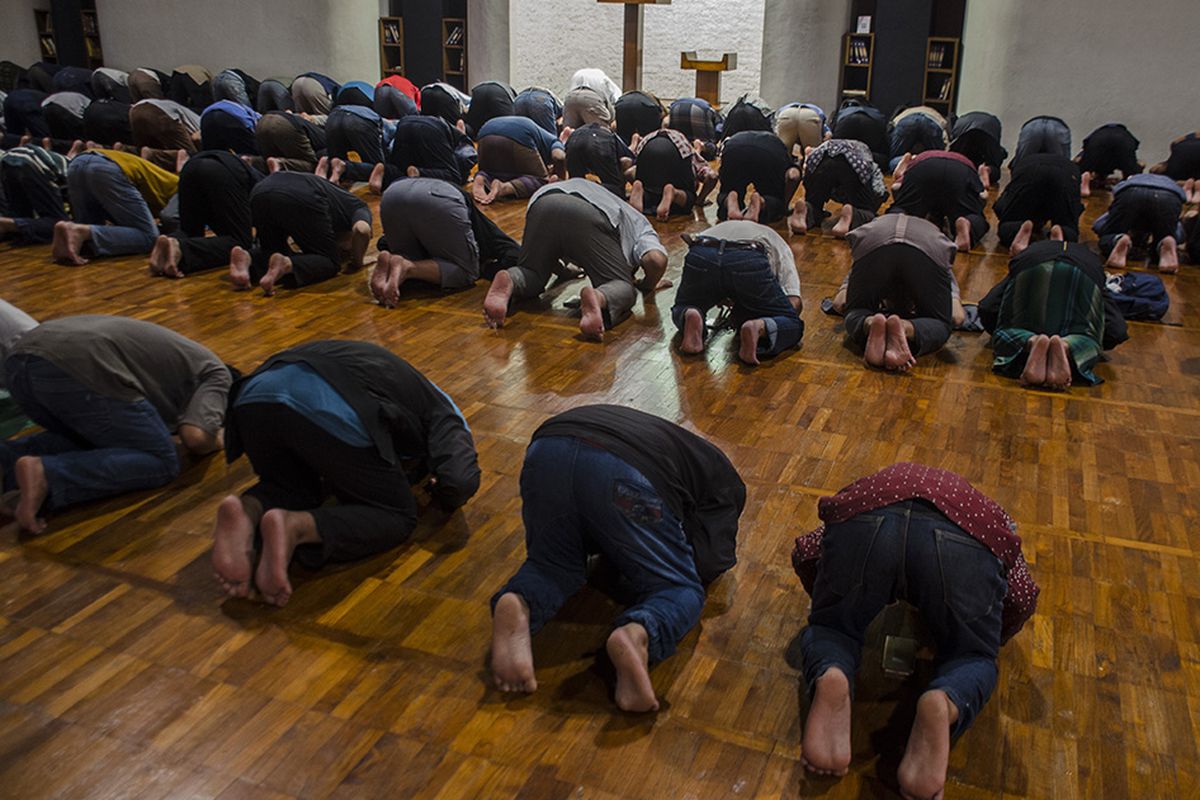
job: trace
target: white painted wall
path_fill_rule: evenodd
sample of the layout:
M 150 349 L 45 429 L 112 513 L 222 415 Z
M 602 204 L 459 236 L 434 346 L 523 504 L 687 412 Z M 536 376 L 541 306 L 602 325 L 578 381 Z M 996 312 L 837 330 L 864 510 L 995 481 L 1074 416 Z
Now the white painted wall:
M 967 5 L 964 39 L 964 57 L 958 111 L 986 110 L 1002 119 L 1004 144 L 1012 153 L 1021 124 L 1033 115 L 1046 114 L 1062 117 L 1072 129 L 1073 146 L 1077 152 L 1083 138 L 1098 126 L 1111 121 L 1123 122 L 1141 142 L 1140 159 L 1149 165 L 1166 157 L 1170 140 L 1199 126 L 1195 100 L 1200 94 L 1185 65 L 1194 52 L 1200 24 L 1200 9 L 1195 0 L 1155 0 L 1136 4 L 1121 0 L 1003 0 L 971 0 Z
M 738 68 L 722 75 L 721 102 L 731 102 L 744 92 L 759 92 L 762 57 L 764 0 L 674 0 L 670 5 L 646 7 L 644 29 L 643 87 L 664 99 L 695 95 L 695 72 L 679 69 L 680 51 L 695 50 L 703 57 L 718 57 L 724 52 L 738 52 Z M 623 32 L 623 6 L 591 0 L 510 0 L 511 82 L 518 90 L 530 85 L 541 85 L 560 93 L 566 90 L 570 78 L 579 67 L 594 67 L 603 69 L 620 85 Z
M 49 1 L 33 2 L 26 0 L 0 0 L 0 60 L 10 60 L 26 68 L 40 59 L 40 52 L 33 9 L 49 9 Z
M 343 82 L 356 79 L 375 82 L 379 75 L 377 24 L 380 0 L 142 0 L 96 0 L 106 66 L 127 70 L 147 65 L 168 71 L 180 64 L 201 64 L 214 73 L 228 67 L 239 67 L 258 78 L 289 77 L 307 71 L 319 71 Z
M 775 107 L 794 101 L 817 103 L 831 117 L 836 108 L 843 35 L 849 30 L 851 0 L 766 0 L 762 36 L 762 96 Z
M 468 79 L 471 86 L 487 80 L 510 82 L 510 20 L 508 0 L 468 0 L 469 33 L 468 38 Z

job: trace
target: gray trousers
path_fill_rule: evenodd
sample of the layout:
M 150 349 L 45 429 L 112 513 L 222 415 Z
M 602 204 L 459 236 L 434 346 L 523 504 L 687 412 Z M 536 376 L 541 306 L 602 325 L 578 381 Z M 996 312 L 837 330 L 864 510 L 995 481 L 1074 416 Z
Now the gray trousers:
M 418 177 L 396 180 L 384 192 L 380 201 L 380 217 L 389 250 L 411 260 L 432 259 L 438 263 L 442 289 L 460 289 L 472 286 L 479 277 L 480 269 L 479 249 L 472 229 L 466 198 L 457 187 L 442 180 Z
M 607 300 L 605 327 L 614 327 L 630 315 L 638 291 L 632 279 L 636 268 L 630 265 L 621 245 L 619 231 L 611 225 L 606 215 L 581 197 L 562 192 L 553 192 L 541 196 L 528 207 L 522 245 L 516 266 L 507 270 L 514 284 L 514 298 L 533 298 L 539 296 L 561 263 L 572 263 L 583 269 L 592 284 Z

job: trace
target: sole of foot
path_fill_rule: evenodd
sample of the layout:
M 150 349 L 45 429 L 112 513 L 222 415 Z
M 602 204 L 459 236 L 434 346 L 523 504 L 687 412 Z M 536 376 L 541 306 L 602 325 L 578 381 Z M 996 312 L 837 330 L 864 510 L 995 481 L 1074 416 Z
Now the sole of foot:
M 1049 337 L 1042 335 L 1037 335 L 1031 338 L 1029 352 L 1024 369 L 1021 375 L 1020 381 L 1022 385 L 1030 387 L 1042 386 L 1046 383 L 1047 357 L 1050 342 Z
M 280 509 L 272 509 L 263 515 L 260 525 L 260 530 L 262 537 L 262 551 L 255 575 L 255 583 L 264 600 L 272 605 L 282 607 L 286 605 L 292 593 L 292 588 L 288 575 L 288 568 L 294 548 L 293 538 L 288 530 L 287 514 L 291 513 Z
M 853 208 L 849 205 L 843 205 L 838 220 L 833 227 L 831 233 L 838 238 L 846 238 L 848 235 L 853 216 Z
M 19 493 L 14 515 L 20 529 L 38 535 L 46 530 L 46 521 L 38 515 L 49 491 L 48 483 L 41 457 L 25 456 L 16 460 L 13 469 Z
M 502 691 L 531 693 L 537 689 L 532 652 L 528 609 L 521 596 L 507 592 L 499 598 L 494 610 L 491 664 L 494 685 Z
M 387 307 L 385 292 L 391 266 L 391 254 L 387 251 L 380 251 L 368 283 L 371 295 L 378 303 Z
M 804 726 L 801 759 L 806 769 L 818 775 L 841 776 L 847 774 L 851 759 L 851 702 L 848 679 L 839 669 L 831 668 L 816 680 L 812 699 Z
M 886 325 L 887 329 L 887 344 L 884 358 L 885 366 L 889 371 L 906 372 L 915 365 L 915 359 L 911 352 L 902 320 L 896 316 L 887 317 Z
M 579 328 L 584 337 L 593 341 L 602 341 L 605 329 L 603 317 L 603 307 L 601 301 L 601 295 L 594 287 L 585 287 L 580 294 L 580 304 L 581 316 Z
M 507 317 L 509 302 L 513 292 L 513 286 L 512 279 L 505 270 L 498 270 L 485 297 L 483 305 L 483 312 L 486 324 L 491 328 L 496 329 L 503 327 Z
M 904 755 L 898 769 L 897 776 L 902 796 L 908 800 L 928 800 L 932 798 L 941 798 L 944 788 L 950 747 L 949 734 L 952 714 L 949 700 L 943 692 L 934 690 L 923 694 L 918 702 L 916 715 Z
M 274 253 L 269 257 L 267 273 L 259 280 L 259 285 L 265 296 L 269 297 L 275 294 L 277 284 L 281 279 L 292 271 L 291 259 L 280 253 Z
M 1033 225 L 1032 221 L 1026 220 L 1020 227 L 1009 248 L 1010 256 L 1016 256 L 1025 250 L 1028 246 L 1031 240 L 1033 231 Z
M 616 704 L 624 711 L 638 713 L 657 711 L 660 707 L 649 676 L 648 663 L 648 643 L 645 630 L 637 623 L 630 623 L 614 630 L 607 639 L 606 650 L 616 672 L 617 678 L 615 696 Z
M 956 220 L 955 227 L 956 232 L 955 245 L 960 252 L 969 252 L 971 245 L 971 238 L 969 221 L 961 217 Z
M 352 226 L 350 241 L 350 258 L 349 263 L 345 271 L 349 273 L 355 272 L 363 268 L 365 254 L 369 246 L 372 231 L 370 223 L 360 220 Z
M 1071 384 L 1071 373 L 1069 357 L 1069 348 L 1065 340 L 1058 336 L 1051 336 L 1049 340 L 1045 383 L 1049 388 L 1062 391 L 1069 389 Z
M 868 325 L 868 339 L 864 351 L 864 361 L 869 367 L 883 368 L 887 342 L 886 317 L 880 313 L 869 317 L 864 324 Z
M 1131 238 L 1125 234 L 1118 238 L 1118 239 L 1105 263 L 1105 267 L 1125 268 L 1127 264 L 1128 254 L 1132 244 Z
M 744 363 L 755 366 L 760 364 L 758 356 L 758 345 L 765 328 L 762 320 L 757 319 L 744 322 L 739 331 L 739 359 Z
M 250 266 L 251 257 L 248 251 L 240 247 L 233 247 L 230 256 L 230 279 L 236 290 L 248 290 L 251 286 Z
M 224 499 L 218 507 L 214 533 L 212 560 L 215 578 L 229 597 L 247 597 L 250 593 L 254 554 L 253 549 L 254 527 L 239 497 L 231 495 Z
M 680 352 L 690 355 L 701 354 L 704 349 L 704 320 L 698 309 L 690 308 L 684 312 L 684 324 L 680 346 Z
M 1161 272 L 1169 274 L 1177 273 L 1179 269 L 1178 251 L 1177 246 L 1173 238 L 1163 239 L 1158 248 L 1158 267 Z

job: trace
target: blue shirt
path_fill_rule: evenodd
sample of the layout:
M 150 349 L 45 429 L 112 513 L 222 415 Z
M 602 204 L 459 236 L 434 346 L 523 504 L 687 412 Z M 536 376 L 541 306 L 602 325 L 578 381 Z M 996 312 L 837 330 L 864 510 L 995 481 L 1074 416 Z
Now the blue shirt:
M 339 92 L 349 89 L 356 88 L 360 90 L 367 98 L 373 101 L 375 91 L 375 87 L 371 84 L 361 81 L 351 81 L 341 85 Z
M 560 140 L 527 117 L 521 116 L 499 116 L 487 121 L 477 133 L 479 139 L 492 135 L 503 136 L 521 145 L 538 151 L 544 162 L 550 163 L 552 150 L 566 150 Z
M 253 109 L 236 102 L 228 100 L 222 100 L 214 103 L 205 108 L 201 115 L 201 119 L 212 111 L 222 111 L 238 119 L 249 130 L 254 130 L 261 115 Z
M 243 386 L 235 402 L 235 407 L 256 403 L 282 404 L 302 415 L 324 430 L 352 447 L 372 447 L 373 443 L 364 425 L 354 410 L 340 394 L 312 368 L 302 363 L 282 363 L 260 374 L 250 377 Z

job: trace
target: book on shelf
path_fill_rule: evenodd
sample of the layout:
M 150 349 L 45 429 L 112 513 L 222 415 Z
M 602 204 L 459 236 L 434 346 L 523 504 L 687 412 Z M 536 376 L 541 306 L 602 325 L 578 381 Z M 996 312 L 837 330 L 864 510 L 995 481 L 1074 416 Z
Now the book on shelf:
M 400 44 L 400 34 L 398 24 L 393 22 L 384 23 L 384 40 L 385 44 Z
M 98 34 L 96 17 L 92 14 L 85 12 L 82 15 L 82 25 L 84 34 L 88 36 L 95 36 Z
M 55 43 L 52 37 L 44 36 L 41 39 L 41 45 L 44 53 L 49 56 L 56 57 L 56 50 Z
M 946 77 L 942 81 L 938 96 L 940 100 L 945 100 L 949 99 L 949 96 L 952 82 L 952 78 Z
M 461 44 L 463 35 L 463 28 L 461 25 L 457 25 L 452 28 L 446 39 L 445 45 L 452 46 Z

